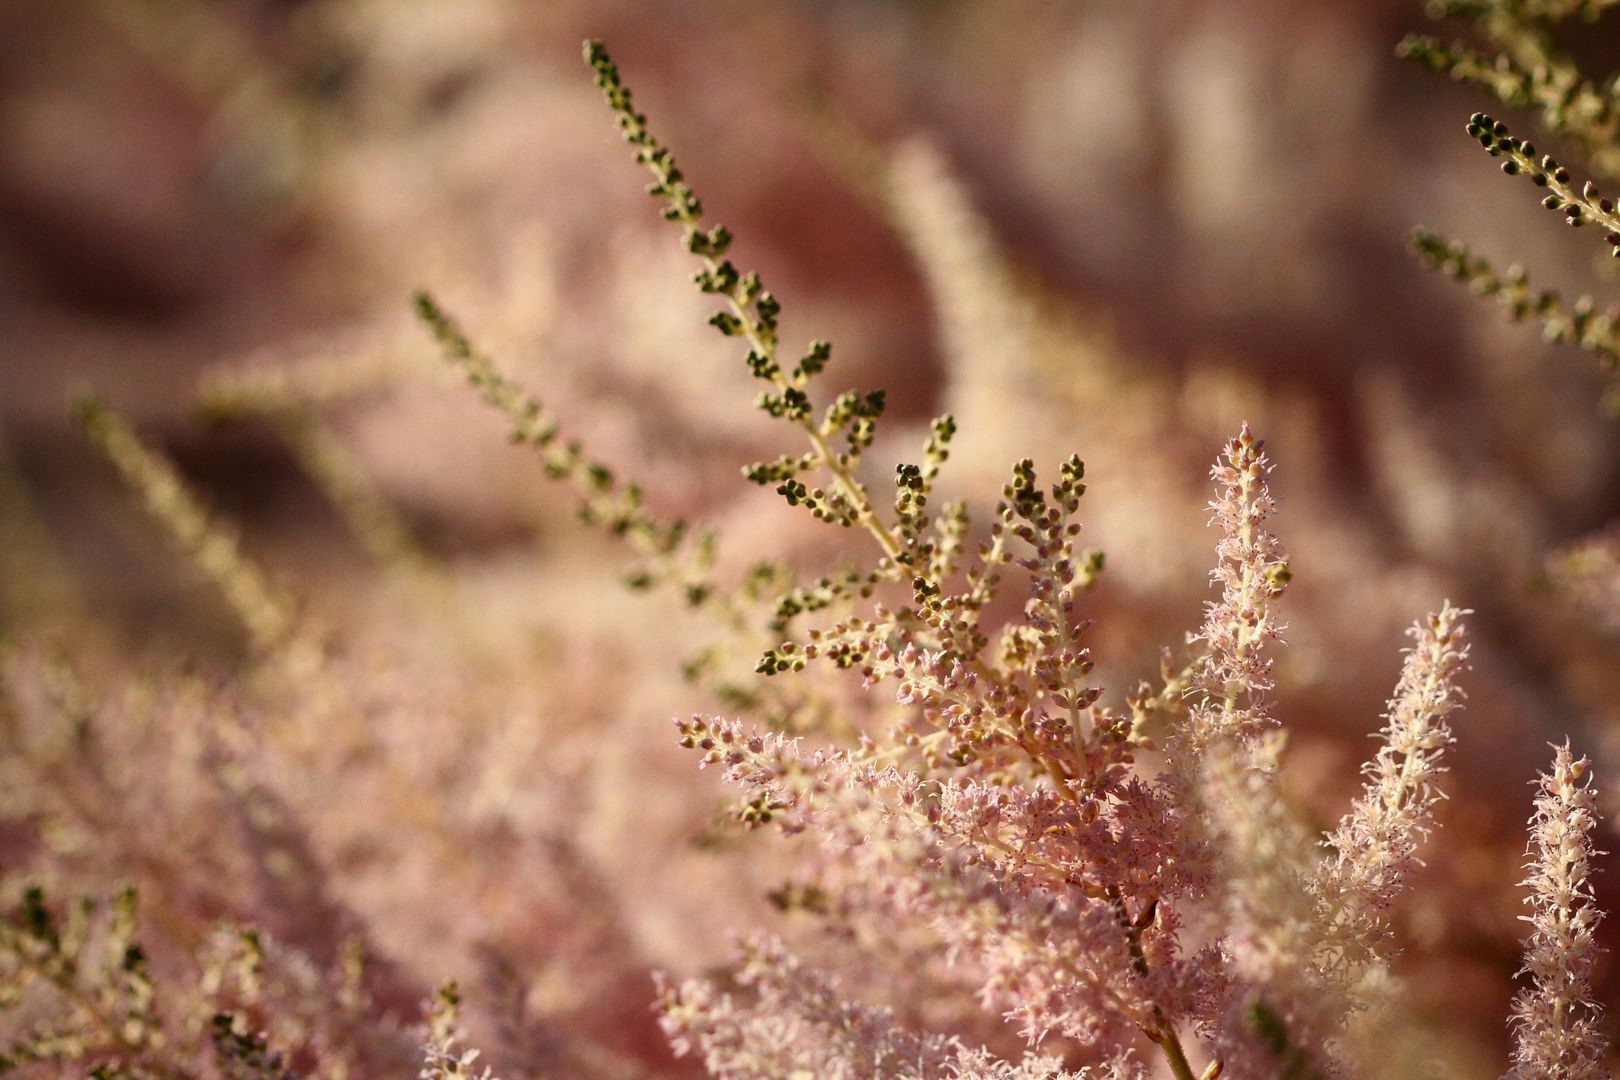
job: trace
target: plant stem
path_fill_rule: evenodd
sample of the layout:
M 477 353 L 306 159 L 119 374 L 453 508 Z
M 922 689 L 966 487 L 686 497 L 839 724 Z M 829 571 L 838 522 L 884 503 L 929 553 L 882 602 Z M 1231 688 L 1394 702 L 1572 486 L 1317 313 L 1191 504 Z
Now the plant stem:
M 1173 1027 L 1168 1022 L 1161 1008 L 1154 1005 L 1154 1026 L 1142 1028 L 1143 1033 L 1161 1049 L 1169 1063 L 1176 1080 L 1197 1080 Z M 1122 923 L 1127 927 L 1129 947 L 1134 966 L 1138 972 L 1145 976 L 1149 973 L 1149 967 L 1140 940 L 1141 931 L 1151 920 L 1156 900 L 1138 922 L 1130 918 L 1122 895 L 1117 886 L 1110 886 L 1107 895 Z
M 1177 1036 L 1173 1030 L 1166 1029 L 1149 1037 L 1160 1047 L 1169 1063 L 1172 1073 L 1177 1080 L 1198 1080 L 1182 1047 Z

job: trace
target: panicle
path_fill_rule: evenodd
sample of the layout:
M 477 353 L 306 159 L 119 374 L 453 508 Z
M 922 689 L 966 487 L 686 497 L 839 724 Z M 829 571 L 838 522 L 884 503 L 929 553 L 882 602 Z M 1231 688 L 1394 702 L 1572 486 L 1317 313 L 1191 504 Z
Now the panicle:
M 1540 777 L 1526 866 L 1531 914 L 1523 917 L 1531 924 L 1521 973 L 1532 981 L 1514 1000 L 1512 1019 L 1514 1031 L 1513 1065 L 1506 1080 L 1598 1080 L 1609 1075 L 1603 1066 L 1608 1043 L 1599 1030 L 1600 1008 L 1592 1001 L 1592 969 L 1601 950 L 1594 935 L 1602 914 L 1595 906 L 1588 878 L 1594 850 L 1590 835 L 1597 823 L 1595 795 L 1588 776 L 1588 759 L 1575 759 L 1568 743 L 1556 747 L 1552 769 Z
M 1333 928 L 1329 964 L 1348 973 L 1361 961 L 1387 954 L 1390 934 L 1383 914 L 1410 882 L 1418 845 L 1434 824 L 1434 807 L 1442 795 L 1436 784 L 1446 749 L 1455 741 L 1445 718 L 1461 706 L 1464 696 L 1456 681 L 1469 656 L 1462 611 L 1449 603 L 1408 630 L 1413 641 L 1385 715 L 1382 744 L 1374 758 L 1363 767 L 1364 791 L 1327 840 L 1334 853 L 1324 864 L 1316 885 Z
M 1143 898 L 1157 889 L 1174 841 L 1147 785 L 1123 784 L 1088 798 L 962 779 L 926 780 L 906 770 L 877 767 L 849 753 L 801 750 L 799 740 L 745 733 L 735 722 L 696 718 L 678 722 L 684 744 L 701 751 L 747 794 L 735 815 L 752 826 L 772 821 L 789 831 L 811 830 L 834 856 L 874 884 L 871 901 L 935 932 L 955 956 L 981 972 L 980 996 L 986 1007 L 999 1010 L 1034 1043 L 1052 1032 L 1100 1049 L 1131 1045 L 1136 1031 L 1161 1028 L 1186 1012 L 1173 912 Z
M 1263 647 L 1281 630 L 1273 604 L 1288 583 L 1288 571 L 1280 541 L 1264 527 L 1275 506 L 1266 481 L 1270 468 L 1263 445 L 1245 422 L 1238 435 L 1228 441 L 1211 474 L 1217 485 L 1211 520 L 1221 531 L 1212 581 L 1221 587 L 1221 599 L 1207 603 L 1204 624 L 1188 643 L 1204 643 L 1188 670 L 1189 706 L 1164 746 L 1169 769 L 1165 784 L 1182 826 L 1182 877 L 1194 892 L 1204 892 L 1216 883 L 1215 852 L 1221 841 L 1210 827 L 1218 824 L 1203 801 L 1211 794 L 1207 765 L 1210 754 L 1225 754 L 1244 767 L 1269 771 L 1274 757 L 1269 749 L 1262 752 L 1260 737 L 1275 725 L 1266 696 L 1272 685 L 1271 662 Z
M 1239 434 L 1227 442 L 1222 458 L 1212 470 L 1218 497 L 1210 504 L 1212 522 L 1222 530 L 1212 580 L 1222 588 L 1220 600 L 1207 604 L 1205 623 L 1194 641 L 1203 640 L 1208 651 L 1194 673 L 1194 684 L 1204 697 L 1192 710 L 1188 730 L 1178 750 L 1193 766 L 1208 746 L 1228 740 L 1251 741 L 1274 723 L 1265 696 L 1272 686 L 1272 662 L 1263 649 L 1267 642 L 1277 639 L 1281 629 L 1274 603 L 1288 583 L 1289 573 L 1282 545 L 1264 525 L 1275 507 L 1267 482 L 1270 467 L 1263 444 L 1245 423 Z

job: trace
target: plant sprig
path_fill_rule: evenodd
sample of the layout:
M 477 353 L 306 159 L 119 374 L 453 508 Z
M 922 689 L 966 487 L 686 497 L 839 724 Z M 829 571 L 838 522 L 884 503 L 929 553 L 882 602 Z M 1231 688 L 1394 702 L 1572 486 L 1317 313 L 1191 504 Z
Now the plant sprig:
M 1542 324 L 1544 338 L 1550 342 L 1569 342 L 1597 354 L 1608 368 L 1620 364 L 1620 309 L 1598 310 L 1592 297 L 1584 294 L 1568 305 L 1557 290 L 1533 288 L 1526 270 L 1516 264 L 1499 273 L 1489 262 L 1459 243 L 1451 242 L 1426 229 L 1414 229 L 1409 241 L 1424 263 L 1469 286 L 1476 294 L 1495 300 L 1508 317 L 1516 322 L 1534 318 Z
M 430 330 L 446 358 L 460 370 L 470 385 L 479 390 L 485 401 L 508 419 L 510 442 L 535 448 L 549 476 L 569 482 L 579 496 L 578 515 L 588 524 L 600 524 L 627 541 L 648 563 L 628 576 L 628 583 L 639 590 L 664 581 L 676 581 L 690 606 L 728 605 L 707 577 L 713 560 L 715 537 L 712 530 L 702 528 L 694 534 L 683 519 L 658 520 L 645 506 L 643 492 L 637 483 L 620 481 L 611 467 L 587 455 L 578 441 L 561 441 L 559 423 L 546 411 L 541 401 L 498 370 L 491 358 L 474 345 L 457 321 L 426 291 L 418 291 L 413 298 L 418 317 Z
M 1570 171 L 1550 155 L 1538 155 L 1533 144 L 1513 136 L 1503 122 L 1483 113 L 1475 112 L 1465 129 L 1494 157 L 1504 157 L 1501 170 L 1508 175 L 1524 174 L 1535 186 L 1547 189 L 1548 193 L 1541 201 L 1545 208 L 1563 214 L 1568 225 L 1578 228 L 1590 223 L 1601 227 L 1614 257 L 1620 258 L 1620 214 L 1614 202 L 1599 191 L 1596 184 L 1588 180 L 1577 191 Z
M 1490 56 L 1462 42 L 1443 42 L 1433 36 L 1413 34 L 1401 41 L 1397 55 L 1460 80 L 1483 86 L 1508 106 L 1538 109 L 1538 121 L 1544 129 L 1574 143 L 1599 173 L 1612 176 L 1620 172 L 1620 146 L 1615 145 L 1620 132 L 1620 101 L 1612 84 L 1598 85 L 1582 77 L 1576 67 L 1566 59 L 1538 50 L 1523 58 L 1501 54 Z
M 863 528 L 875 538 L 885 557 L 880 569 L 887 577 L 898 578 L 916 556 L 879 513 L 855 472 L 863 451 L 869 446 L 885 404 L 882 391 L 849 391 L 836 397 L 819 416 L 807 391 L 813 379 L 825 369 L 832 352 L 827 342 L 815 341 L 791 370 L 785 370 L 779 359 L 779 301 L 764 286 L 757 272 L 740 272 L 726 256 L 733 236 L 723 224 L 702 228 L 703 206 L 669 151 L 648 129 L 645 115 L 637 111 L 616 66 L 600 41 L 586 41 L 584 53 L 625 140 L 636 148 L 636 160 L 654 176 L 647 192 L 666 203 L 662 216 L 681 227 L 684 248 L 702 261 L 694 280 L 701 292 L 720 296 L 727 305 L 708 320 L 723 335 L 744 338 L 749 347 L 747 362 L 754 375 L 769 385 L 756 402 L 761 409 L 802 429 L 812 452 L 746 468 L 745 475 L 756 483 L 773 484 L 791 505 L 803 504 L 820 519 Z M 798 478 L 819 469 L 829 474 L 830 486 L 813 486 Z M 840 434 L 847 439 L 844 449 L 833 448 Z
M 129 423 L 98 397 L 86 394 L 75 401 L 74 414 L 83 431 L 144 502 L 151 515 L 166 527 L 176 542 L 220 592 L 242 624 L 255 647 L 268 654 L 284 646 L 297 628 L 293 600 L 273 585 L 263 570 L 242 550 L 237 534 L 216 521 L 188 486 L 170 461 L 143 443 Z

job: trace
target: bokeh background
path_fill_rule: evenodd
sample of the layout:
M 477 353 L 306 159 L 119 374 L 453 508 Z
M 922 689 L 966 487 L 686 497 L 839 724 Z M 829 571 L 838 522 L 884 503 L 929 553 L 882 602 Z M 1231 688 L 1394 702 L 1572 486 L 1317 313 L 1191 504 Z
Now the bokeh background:
M 785 339 L 835 341 L 830 384 L 887 387 L 892 409 L 875 461 L 914 453 L 927 418 L 949 407 L 964 429 L 945 487 L 987 509 L 1013 459 L 1088 461 L 1087 535 L 1110 559 L 1090 602 L 1102 681 L 1123 693 L 1200 621 L 1214 539 L 1204 526 L 1209 462 L 1244 419 L 1268 440 L 1294 574 L 1278 711 L 1295 732 L 1289 779 L 1305 812 L 1330 823 L 1345 806 L 1398 667 L 1402 627 L 1448 598 L 1474 609 L 1474 660 L 1441 838 L 1428 852 L 1423 894 L 1398 916 L 1418 1007 L 1452 1026 L 1480 1076 L 1499 1066 L 1517 953 L 1525 785 L 1567 732 L 1619 791 L 1620 673 L 1612 623 L 1557 584 L 1559 552 L 1620 518 L 1620 428 L 1598 406 L 1608 380 L 1591 356 L 1545 344 L 1411 257 L 1406 230 L 1424 223 L 1567 290 L 1617 292 L 1603 245 L 1557 225 L 1461 132 L 1485 95 L 1395 59 L 1394 43 L 1426 22 L 1407 0 L 1143 0 L 1128 4 L 482 0 L 6 0 L 0 21 L 0 609 L 25 703 L 47 648 L 71 652 L 130 739 L 118 784 L 35 769 L 8 806 L 8 862 L 92 890 L 115 871 L 136 878 L 178 920 L 251 915 L 321 964 L 356 927 L 380 959 L 376 996 L 405 1011 L 445 974 L 463 978 L 489 1059 L 514 1074 L 634 1075 L 673 1068 L 650 1013 L 653 968 L 692 973 L 723 958 L 730 934 L 782 918 L 765 897 L 785 871 L 763 842 L 714 839 L 717 791 L 670 742 L 667 717 L 713 704 L 677 670 L 696 633 L 668 597 L 634 595 L 616 583 L 626 564 L 443 364 L 408 303 L 425 286 L 607 462 L 646 483 L 656 508 L 717 522 L 732 568 L 760 553 L 831 565 L 848 536 L 825 535 L 736 477 L 741 464 L 791 448 L 757 412 L 737 350 L 701 325 L 708 311 L 578 57 L 581 38 L 602 37 L 708 208 L 785 305 Z M 326 689 L 265 687 L 228 612 L 68 419 L 70 394 L 92 387 L 168 455 L 256 558 L 339 643 Z M 175 794 L 172 704 L 129 705 L 127 685 L 173 686 L 167 670 L 243 721 L 292 732 L 247 752 L 303 842 L 316 895 L 219 872 L 199 852 L 261 843 L 202 835 Z M 24 837 L 80 790 L 153 826 L 62 851 Z M 1595 75 L 1620 61 L 1611 31 L 1576 31 L 1567 43 Z M 362 492 L 335 506 L 309 439 L 324 440 Z M 290 436 L 275 394 L 297 397 L 306 442 Z M 1604 966 L 1603 997 L 1620 1005 L 1620 974 Z

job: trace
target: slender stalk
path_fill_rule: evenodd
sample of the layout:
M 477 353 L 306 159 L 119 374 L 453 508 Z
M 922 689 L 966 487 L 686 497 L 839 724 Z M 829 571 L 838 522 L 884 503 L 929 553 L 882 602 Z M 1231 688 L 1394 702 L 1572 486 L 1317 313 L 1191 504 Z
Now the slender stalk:
M 1154 1026 L 1142 1028 L 1143 1033 L 1162 1050 L 1177 1080 L 1197 1080 L 1176 1033 L 1160 1006 L 1154 1005 Z M 1157 901 L 1152 902 L 1138 919 L 1131 919 L 1126 908 L 1123 895 L 1117 886 L 1110 886 L 1106 893 L 1122 923 L 1127 927 L 1129 949 L 1135 969 L 1145 977 L 1150 971 L 1140 940 L 1142 930 L 1151 923 Z
M 78 420 L 84 432 L 144 502 L 148 511 L 169 533 L 227 602 L 256 648 L 269 655 L 286 644 L 297 628 L 293 602 L 273 585 L 261 567 L 243 551 L 235 533 L 219 525 L 187 485 L 171 461 L 143 444 L 129 423 L 95 396 L 84 396 L 74 405 Z
M 1176 1034 L 1171 1029 L 1149 1036 L 1160 1048 L 1169 1064 L 1173 1075 L 1177 1080 L 1198 1080 L 1197 1074 L 1193 1070 Z

